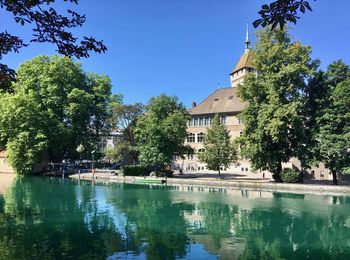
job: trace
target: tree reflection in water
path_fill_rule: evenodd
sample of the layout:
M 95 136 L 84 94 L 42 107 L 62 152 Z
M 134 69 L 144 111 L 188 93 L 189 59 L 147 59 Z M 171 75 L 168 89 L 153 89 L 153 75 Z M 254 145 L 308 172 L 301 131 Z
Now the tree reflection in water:
M 29 178 L 16 179 L 12 186 L 4 195 L 0 195 L 0 259 L 99 259 L 127 257 L 145 259 L 167 259 L 200 257 L 204 259 L 211 256 L 226 259 L 238 258 L 243 259 L 292 259 L 301 258 L 322 259 L 346 259 L 350 254 L 350 204 L 349 197 L 338 197 L 268 193 L 266 198 L 249 198 L 249 192 L 230 194 L 220 194 L 192 192 L 181 192 L 173 188 L 160 188 L 132 185 L 100 185 L 92 186 L 87 182 L 80 185 L 73 181 L 57 179 Z

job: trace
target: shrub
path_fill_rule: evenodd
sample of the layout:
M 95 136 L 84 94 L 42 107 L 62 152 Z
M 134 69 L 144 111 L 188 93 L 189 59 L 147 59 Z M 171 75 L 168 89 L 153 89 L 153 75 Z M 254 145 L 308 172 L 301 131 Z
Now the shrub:
M 164 169 L 160 171 L 157 171 L 155 172 L 157 177 L 173 177 L 173 173 L 175 172 L 169 169 Z
M 291 169 L 287 168 L 282 171 L 281 176 L 282 181 L 286 183 L 299 183 L 303 182 L 303 178 L 301 173 L 298 171 L 294 169 Z
M 144 176 L 149 175 L 150 171 L 149 170 L 146 166 L 138 165 L 126 165 L 122 167 L 122 174 L 125 176 Z

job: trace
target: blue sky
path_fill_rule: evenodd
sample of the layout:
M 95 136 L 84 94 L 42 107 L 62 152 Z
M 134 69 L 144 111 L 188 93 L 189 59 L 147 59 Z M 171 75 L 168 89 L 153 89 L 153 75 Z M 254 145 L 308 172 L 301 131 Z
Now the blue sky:
M 251 24 L 258 17 L 257 12 L 263 3 L 268 3 L 273 0 L 106 0 L 80 0 L 78 6 L 72 5 L 68 6 L 80 13 L 86 14 L 87 23 L 75 33 L 81 35 L 94 36 L 98 39 L 103 39 L 108 48 L 106 54 L 94 54 L 89 58 L 80 60 L 85 70 L 110 76 L 113 83 L 113 93 L 124 93 L 126 103 L 141 102 L 145 103 L 151 97 L 164 93 L 177 96 L 188 107 L 192 101 L 200 102 L 219 86 L 229 87 L 229 74 L 244 50 L 245 24 L 250 23 L 250 32 L 254 31 Z M 315 1 L 310 1 L 314 11 L 302 16 L 296 26 L 292 26 L 291 33 L 294 39 L 313 47 L 313 58 L 319 58 L 322 62 L 321 66 L 324 70 L 330 62 L 341 58 L 350 65 L 350 4 L 350 0 Z M 51 55 L 55 53 L 55 47 L 48 44 L 33 44 L 29 47 L 24 48 L 17 54 L 10 54 L 4 57 L 3 62 L 15 68 L 26 60 L 41 54 Z M 7 30 L 11 33 L 20 35 L 28 40 L 32 31 L 13 23 L 11 16 L 0 10 L 0 31 Z M 59 4 L 58 8 L 64 7 L 64 4 Z M 255 36 L 251 36 L 253 43 Z

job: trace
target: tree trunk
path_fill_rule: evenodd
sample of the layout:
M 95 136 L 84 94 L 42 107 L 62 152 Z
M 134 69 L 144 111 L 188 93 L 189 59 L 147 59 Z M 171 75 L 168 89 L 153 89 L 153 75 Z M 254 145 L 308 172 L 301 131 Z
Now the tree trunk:
M 331 171 L 333 178 L 333 183 L 334 185 L 338 185 L 337 175 L 335 170 L 331 170 Z
M 282 182 L 281 176 L 282 168 L 282 162 L 279 162 L 277 165 L 277 166 L 273 174 L 273 177 L 276 182 Z
M 220 171 L 220 167 L 219 166 L 218 171 L 219 179 L 221 179 Z

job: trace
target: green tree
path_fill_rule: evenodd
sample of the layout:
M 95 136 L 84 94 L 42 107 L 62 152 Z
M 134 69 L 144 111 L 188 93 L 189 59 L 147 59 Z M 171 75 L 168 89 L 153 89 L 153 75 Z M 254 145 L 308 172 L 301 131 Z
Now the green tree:
M 305 116 L 304 112 L 305 94 L 307 87 L 307 82 L 317 69 L 317 62 L 310 59 L 311 47 L 301 45 L 299 42 L 292 42 L 290 37 L 286 31 L 264 29 L 258 33 L 258 40 L 255 46 L 255 55 L 253 61 L 259 73 L 258 75 L 252 74 L 248 75 L 243 85 L 239 86 L 239 97 L 248 104 L 241 114 L 245 124 L 245 128 L 242 136 L 239 140 L 242 154 L 250 158 L 253 168 L 257 169 L 268 170 L 274 173 L 275 180 L 280 181 L 280 174 L 282 170 L 282 162 L 287 162 L 293 157 L 297 157 L 302 161 L 302 166 L 306 168 L 306 161 L 304 157 L 306 153 L 308 138 L 305 128 Z
M 14 94 L 7 93 L 1 97 L 0 108 L 0 146 L 6 146 L 9 151 L 9 161 L 19 175 L 42 170 L 34 167 L 36 164 L 50 160 L 59 161 L 65 157 L 73 159 L 79 157 L 76 149 L 81 143 L 84 147 L 84 153 L 89 153 L 99 135 L 108 129 L 107 119 L 108 115 L 108 104 L 111 88 L 111 83 L 109 77 L 92 74 L 86 74 L 81 68 L 81 64 L 73 62 L 70 58 L 39 56 L 21 65 L 17 72 L 18 78 L 17 82 L 13 84 Z
M 326 80 L 328 85 L 332 88 L 336 87 L 338 83 L 340 83 L 350 78 L 350 66 L 346 64 L 341 60 L 337 60 L 329 65 L 325 74 L 326 74 Z
M 137 119 L 143 114 L 144 110 L 144 105 L 140 103 L 130 104 L 132 105 L 123 104 L 122 101 L 118 104 L 120 105 L 116 105 L 112 108 L 111 115 L 111 123 L 112 127 L 121 131 L 123 136 L 118 140 L 117 140 L 114 148 L 110 148 L 106 151 L 109 157 L 112 157 L 114 161 L 119 161 L 128 164 L 136 164 L 138 161 L 139 152 L 138 151 L 135 137 L 134 130 L 136 126 Z
M 305 124 L 306 135 L 309 139 L 307 152 L 304 157 L 308 160 L 310 165 L 317 165 L 322 159 L 320 153 L 321 151 L 319 145 L 319 136 L 321 124 L 320 123 L 320 119 L 324 114 L 326 109 L 329 109 L 330 104 L 332 104 L 332 100 L 331 96 L 334 89 L 337 85 L 350 77 L 350 67 L 340 60 L 338 60 L 329 65 L 326 72 L 320 71 L 316 72 L 309 81 L 305 94 L 306 99 L 305 100 L 304 110 L 305 116 L 304 120 Z
M 332 90 L 328 105 L 322 112 L 322 115 L 318 116 L 319 131 L 316 136 L 318 144 L 320 159 L 331 172 L 333 176 L 333 183 L 337 185 L 337 172 L 348 173 L 350 174 L 350 102 L 350 77 L 348 79 L 337 84 L 337 86 Z
M 218 171 L 219 177 L 220 179 L 220 171 L 222 167 L 229 167 L 233 163 L 237 161 L 237 155 L 236 150 L 233 145 L 230 141 L 230 136 L 228 131 L 224 125 L 220 124 L 220 120 L 218 115 L 215 115 L 212 126 L 209 128 L 207 133 L 204 139 L 204 151 L 199 154 L 199 160 L 207 164 L 207 169 Z
M 163 167 L 170 164 L 174 155 L 181 154 L 185 149 L 184 142 L 187 135 L 187 120 L 189 120 L 189 116 L 187 111 L 183 104 L 178 102 L 178 97 L 170 97 L 163 94 L 161 95 L 150 99 L 146 108 L 146 113 L 137 120 L 135 131 L 138 147 L 140 154 L 139 158 L 141 163 L 146 165 L 161 166 Z

